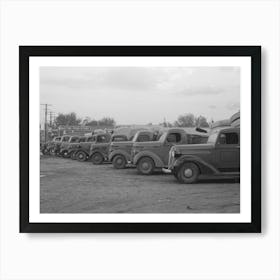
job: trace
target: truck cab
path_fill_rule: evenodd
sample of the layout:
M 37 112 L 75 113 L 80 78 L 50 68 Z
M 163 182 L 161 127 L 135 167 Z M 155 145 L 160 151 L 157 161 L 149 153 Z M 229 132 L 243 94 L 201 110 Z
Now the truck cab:
M 147 175 L 152 174 L 156 170 L 160 170 L 168 165 L 169 151 L 174 145 L 189 144 L 191 143 L 192 135 L 197 135 L 196 140 L 197 142 L 199 138 L 201 142 L 205 141 L 208 137 L 207 133 L 201 135 L 198 131 L 197 133 L 193 132 L 193 134 L 188 134 L 185 129 L 181 128 L 170 128 L 165 131 L 160 137 L 157 141 L 142 142 L 138 142 L 134 143 L 132 148 L 131 155 L 133 159 L 133 164 L 136 165 L 137 169 L 140 174 Z
M 176 145 L 170 150 L 169 157 L 168 168 L 181 183 L 195 183 L 200 178 L 207 177 L 230 177 L 239 178 L 240 174 L 240 127 L 220 127 L 212 130 L 208 139 L 207 143 L 195 145 L 196 144 L 184 145 Z

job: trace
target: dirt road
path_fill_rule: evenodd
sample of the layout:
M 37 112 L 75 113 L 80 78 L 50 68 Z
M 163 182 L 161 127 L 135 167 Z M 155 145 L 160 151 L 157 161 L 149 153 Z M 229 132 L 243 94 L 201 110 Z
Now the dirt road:
M 98 165 L 94 165 L 90 162 L 80 162 L 62 158 L 50 157 L 41 157 L 41 166 L 40 209 L 41 213 L 146 213 L 150 212 L 155 213 L 236 213 L 240 212 L 240 184 L 233 181 L 205 181 L 194 184 L 187 185 L 179 184 L 173 175 L 161 174 L 161 173 L 149 176 L 138 175 L 136 169 L 132 168 L 121 170 L 114 169 L 111 164 Z

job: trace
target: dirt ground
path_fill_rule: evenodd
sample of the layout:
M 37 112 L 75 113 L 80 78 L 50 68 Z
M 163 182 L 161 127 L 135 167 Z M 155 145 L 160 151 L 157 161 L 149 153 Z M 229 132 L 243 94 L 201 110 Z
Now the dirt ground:
M 80 162 L 69 159 L 44 156 L 41 158 L 40 209 L 41 213 L 238 213 L 240 210 L 240 184 L 230 180 L 202 181 L 196 184 L 189 185 L 179 184 L 173 175 L 160 173 L 148 176 L 139 175 L 134 167 L 121 170 L 114 169 L 111 164 L 94 165 L 90 162 Z

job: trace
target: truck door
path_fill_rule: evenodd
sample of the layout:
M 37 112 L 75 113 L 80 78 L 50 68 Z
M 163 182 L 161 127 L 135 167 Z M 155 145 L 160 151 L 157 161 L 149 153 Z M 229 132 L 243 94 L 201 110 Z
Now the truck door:
M 169 154 L 169 152 L 172 146 L 182 144 L 183 139 L 183 135 L 181 133 L 177 132 L 172 132 L 167 135 L 166 139 L 162 148 L 161 159 L 162 157 L 165 166 L 169 165 L 168 164 Z
M 215 157 L 216 165 L 219 170 L 223 172 L 236 172 L 240 171 L 240 136 L 239 132 L 230 131 L 228 132 L 224 132 L 222 131 L 219 135 L 217 141 L 215 151 L 216 156 Z

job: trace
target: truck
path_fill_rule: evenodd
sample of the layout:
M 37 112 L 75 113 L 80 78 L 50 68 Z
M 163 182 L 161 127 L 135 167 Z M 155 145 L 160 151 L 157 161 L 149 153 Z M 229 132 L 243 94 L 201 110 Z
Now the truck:
M 212 130 L 206 144 L 174 145 L 169 152 L 168 170 L 170 170 L 180 183 L 188 184 L 195 183 L 200 179 L 205 178 L 240 178 L 240 127 L 228 126 L 230 127 L 219 127 Z
M 40 143 L 41 152 L 45 155 L 49 155 L 52 148 L 55 147 L 56 143 L 60 142 L 61 138 L 62 137 L 55 137 L 50 141 L 49 141 L 46 143 Z
M 59 136 L 59 140 L 54 141 L 52 146 L 50 148 L 50 154 L 53 155 L 60 155 L 60 147 L 64 142 L 68 142 L 71 136 L 72 135 L 64 135 L 60 137 Z
M 180 144 L 190 144 L 194 141 L 197 143 L 205 143 L 208 137 L 208 133 L 204 132 L 199 132 L 194 129 L 173 128 L 169 128 L 161 135 L 158 141 L 138 142 L 134 142 L 131 153 L 132 162 L 137 168 L 139 174 L 146 175 L 152 174 L 155 170 L 163 170 L 161 169 L 168 166 L 169 152 L 172 146 Z
M 151 131 L 145 130 L 141 130 L 143 131 L 138 131 L 134 136 L 132 140 L 130 141 L 114 142 L 114 141 L 110 144 L 109 155 L 109 161 L 112 162 L 114 168 L 118 169 L 122 169 L 126 167 L 128 165 L 127 164 L 131 163 L 131 152 L 133 144 L 137 142 L 144 142 L 157 140 L 155 138 L 155 133 Z
M 87 136 L 81 137 L 79 143 L 73 143 L 69 145 L 68 150 L 67 152 L 70 158 L 74 160 L 76 159 L 79 161 L 86 161 L 88 157 L 90 149 L 91 144 L 95 142 L 96 140 L 96 135 L 91 135 L 93 136 Z
M 126 135 L 118 134 L 112 135 L 108 133 L 101 133 L 96 135 L 96 140 L 95 142 L 91 144 L 89 153 L 88 158 L 90 158 L 93 164 L 98 165 L 96 164 L 101 164 L 109 160 L 109 148 L 112 141 L 117 142 L 123 141 L 127 141 L 128 139 Z
M 79 143 L 81 138 L 82 139 L 84 138 L 81 136 L 74 135 L 69 137 L 68 142 L 65 138 L 65 141 L 62 141 L 61 146 L 60 144 L 59 155 L 60 155 L 65 158 L 69 158 L 70 156 L 68 152 L 69 146 L 74 143 Z

